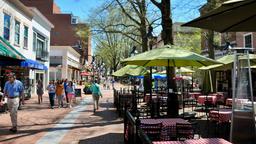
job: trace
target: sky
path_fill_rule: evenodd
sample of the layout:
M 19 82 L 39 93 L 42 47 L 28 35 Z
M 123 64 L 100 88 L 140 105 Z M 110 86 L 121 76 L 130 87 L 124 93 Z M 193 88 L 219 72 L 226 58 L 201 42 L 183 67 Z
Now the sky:
M 67 13 L 71 13 L 75 15 L 75 16 L 79 16 L 82 20 L 86 20 L 90 14 L 91 11 L 101 5 L 106 0 L 55 0 L 55 1 L 60 8 L 62 12 Z M 199 16 L 198 8 L 206 2 L 206 0 L 172 0 L 173 18 L 175 22 L 186 22 L 195 18 Z

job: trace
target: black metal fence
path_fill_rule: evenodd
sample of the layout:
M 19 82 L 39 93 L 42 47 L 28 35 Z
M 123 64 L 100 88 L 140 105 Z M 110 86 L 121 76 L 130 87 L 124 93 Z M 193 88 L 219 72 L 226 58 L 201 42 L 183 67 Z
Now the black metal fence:
M 141 128 L 140 125 L 140 121 L 138 117 L 136 119 L 127 109 L 126 112 L 124 116 L 124 138 L 125 144 L 132 144 L 130 143 L 139 144 L 152 144 L 151 140 L 149 138 L 144 132 Z

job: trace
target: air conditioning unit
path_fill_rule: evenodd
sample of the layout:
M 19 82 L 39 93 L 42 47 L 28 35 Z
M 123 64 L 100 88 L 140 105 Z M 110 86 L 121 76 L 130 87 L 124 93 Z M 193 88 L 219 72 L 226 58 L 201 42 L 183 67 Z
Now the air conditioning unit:
M 78 24 L 79 20 L 78 17 L 74 16 L 72 16 L 71 20 L 71 24 Z

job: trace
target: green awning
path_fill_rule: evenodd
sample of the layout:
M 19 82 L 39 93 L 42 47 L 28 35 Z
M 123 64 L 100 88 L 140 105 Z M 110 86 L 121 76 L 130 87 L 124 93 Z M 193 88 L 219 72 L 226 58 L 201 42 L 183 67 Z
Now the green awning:
M 0 56 L 14 58 L 14 59 L 18 59 L 22 60 L 26 58 L 20 53 L 12 46 L 11 47 L 10 43 L 1 37 L 0 38 Z

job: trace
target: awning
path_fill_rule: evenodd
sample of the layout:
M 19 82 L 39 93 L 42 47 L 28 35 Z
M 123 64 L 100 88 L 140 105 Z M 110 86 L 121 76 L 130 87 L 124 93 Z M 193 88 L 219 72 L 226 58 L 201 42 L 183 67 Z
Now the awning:
M 23 60 L 26 58 L 21 54 L 12 46 L 11 46 L 9 42 L 4 39 L 0 36 L 0 56 L 11 58 L 22 60 Z
M 45 70 L 49 69 L 44 65 L 36 61 L 29 59 L 27 59 L 21 62 L 21 67 L 26 67 L 34 69 Z

